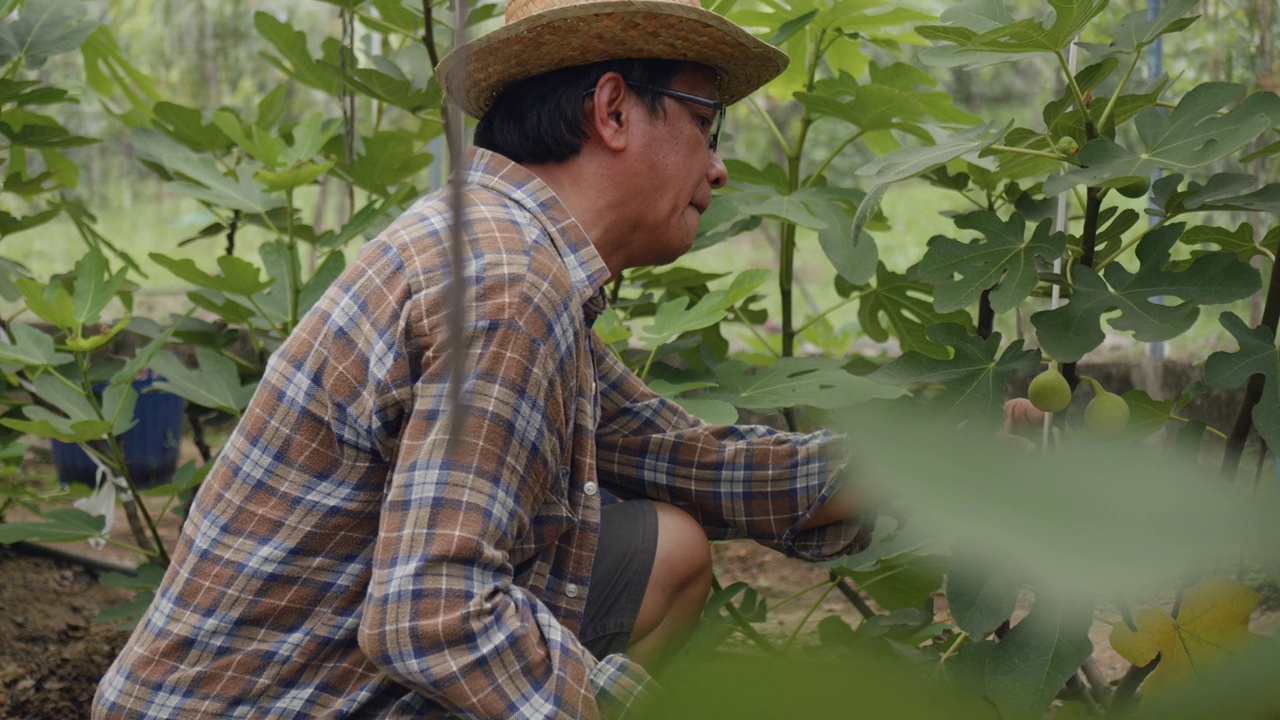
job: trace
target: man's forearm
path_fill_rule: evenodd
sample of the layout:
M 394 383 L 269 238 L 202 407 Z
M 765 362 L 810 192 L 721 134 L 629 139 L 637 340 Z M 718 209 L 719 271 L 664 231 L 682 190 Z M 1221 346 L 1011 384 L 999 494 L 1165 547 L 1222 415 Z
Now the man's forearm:
M 852 488 L 847 485 L 842 485 L 828 498 L 827 502 L 800 525 L 799 529 L 803 531 L 845 521 L 855 517 L 861 513 L 862 506 Z

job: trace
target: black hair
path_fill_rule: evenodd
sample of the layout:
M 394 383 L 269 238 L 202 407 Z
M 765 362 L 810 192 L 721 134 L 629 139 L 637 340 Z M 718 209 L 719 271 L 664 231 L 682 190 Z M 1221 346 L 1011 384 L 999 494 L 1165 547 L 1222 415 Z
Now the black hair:
M 666 88 L 682 65 L 679 61 L 644 59 L 624 59 L 607 61 L 555 70 L 513 83 L 502 90 L 491 107 L 479 121 L 474 134 L 474 145 L 501 154 L 518 163 L 535 164 L 564 161 L 578 154 L 588 136 L 585 96 L 607 72 L 616 71 L 631 83 Z M 658 92 L 634 86 L 632 90 L 655 118 L 663 112 L 663 98 Z

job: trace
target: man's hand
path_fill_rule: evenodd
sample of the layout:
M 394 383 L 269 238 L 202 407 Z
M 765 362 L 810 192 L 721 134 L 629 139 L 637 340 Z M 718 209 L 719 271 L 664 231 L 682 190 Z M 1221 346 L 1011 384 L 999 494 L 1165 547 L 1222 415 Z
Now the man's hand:
M 1002 439 L 1009 439 L 1021 444 L 1025 444 L 1031 449 L 1038 447 L 1031 437 L 1039 437 L 1045 416 L 1044 412 L 1038 409 L 1027 398 L 1013 398 L 1005 402 L 1003 407 L 1004 419 L 1002 427 L 998 437 Z

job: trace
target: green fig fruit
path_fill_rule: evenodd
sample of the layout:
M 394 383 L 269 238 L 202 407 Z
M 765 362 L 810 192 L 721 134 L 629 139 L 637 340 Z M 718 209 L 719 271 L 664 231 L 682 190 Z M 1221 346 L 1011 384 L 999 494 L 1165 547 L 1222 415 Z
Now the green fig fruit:
M 1086 407 L 1084 415 L 1085 428 L 1094 435 L 1101 437 L 1115 437 L 1121 434 L 1127 426 L 1130 418 L 1130 409 L 1123 398 L 1102 388 L 1100 384 L 1091 378 L 1084 378 L 1092 384 L 1096 394 Z
M 1028 398 L 1034 407 L 1042 411 L 1056 413 L 1065 410 L 1070 404 L 1072 397 L 1071 386 L 1054 364 L 1038 375 L 1032 380 L 1028 389 Z

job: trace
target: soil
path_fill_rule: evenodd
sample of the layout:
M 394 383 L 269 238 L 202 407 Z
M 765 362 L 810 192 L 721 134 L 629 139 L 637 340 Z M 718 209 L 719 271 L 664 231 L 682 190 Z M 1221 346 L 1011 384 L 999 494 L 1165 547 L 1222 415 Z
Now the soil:
M 61 720 L 86 717 L 98 681 L 127 639 L 127 633 L 94 624 L 94 619 L 104 607 L 130 599 L 130 592 L 101 585 L 92 572 L 79 565 L 16 552 L 0 545 L 0 719 Z
M 131 592 L 102 585 L 95 579 L 99 572 L 81 564 L 43 556 L 0 546 L 0 720 L 64 720 L 86 717 L 98 681 L 127 639 L 128 633 L 94 623 L 102 608 L 131 599 Z M 810 632 L 820 619 L 835 614 L 856 626 L 861 616 L 839 593 L 832 592 L 806 620 L 818 591 L 792 603 L 779 602 L 828 578 L 824 568 L 782 556 L 753 542 L 744 540 L 712 544 L 712 555 L 717 578 L 722 586 L 741 581 L 751 584 L 770 605 L 767 622 L 755 627 L 769 638 L 786 638 L 801 621 Z M 1091 632 L 1098 672 L 1114 685 L 1129 665 L 1111 651 L 1106 638 L 1118 616 L 1102 608 Z M 121 565 L 136 562 L 136 556 L 112 546 L 93 551 L 84 543 L 58 545 L 57 550 L 73 552 L 97 562 Z M 1280 637 L 1280 603 L 1272 596 L 1250 623 L 1254 633 Z M 123 512 L 118 512 L 113 535 L 123 541 L 131 540 Z M 162 535 L 171 548 L 178 521 L 170 515 L 162 524 Z M 163 499 L 149 498 L 147 503 L 154 513 L 163 513 Z M 946 615 L 945 599 L 935 599 L 935 612 L 940 618 Z M 1015 619 L 1030 605 L 1029 597 L 1022 602 Z

